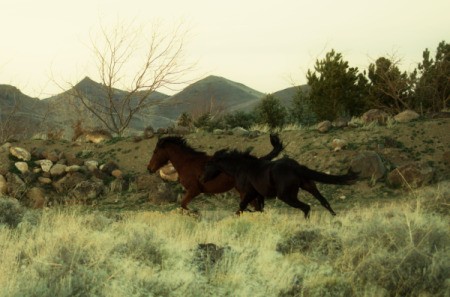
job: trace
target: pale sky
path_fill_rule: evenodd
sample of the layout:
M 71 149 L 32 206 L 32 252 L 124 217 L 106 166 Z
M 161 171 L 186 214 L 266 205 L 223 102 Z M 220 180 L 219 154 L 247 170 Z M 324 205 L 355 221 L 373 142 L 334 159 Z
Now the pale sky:
M 185 53 L 190 61 L 196 62 L 195 70 L 190 75 L 201 78 L 207 75 L 215 75 L 239 82 L 264 93 L 271 93 L 298 84 L 306 83 L 305 72 L 314 66 L 316 60 L 332 49 L 343 54 L 344 59 L 361 70 L 367 68 L 376 58 L 393 54 L 402 59 L 401 69 L 412 70 L 422 58 L 423 49 L 429 48 L 433 54 L 440 41 L 450 42 L 450 0 L 424 0 L 318 0 L 312 1 L 296 0 L 260 1 L 248 0 L 209 1 L 203 0 L 129 0 L 125 1 L 89 0 L 66 1 L 58 0 L 2 0 L 0 6 L 0 84 L 12 84 L 28 95 L 44 98 L 62 91 L 53 82 L 52 74 L 62 81 L 76 82 L 86 75 L 99 82 L 89 46 L 89 37 L 103 24 L 115 23 L 117 19 L 127 22 L 149 23 L 159 20 L 169 25 L 178 23 L 181 19 L 189 27 L 190 37 L 185 47 Z

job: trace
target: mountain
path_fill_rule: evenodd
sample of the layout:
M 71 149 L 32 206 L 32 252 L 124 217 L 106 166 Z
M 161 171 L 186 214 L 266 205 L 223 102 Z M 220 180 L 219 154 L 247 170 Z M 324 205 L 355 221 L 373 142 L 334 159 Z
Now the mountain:
M 174 124 L 176 120 L 183 112 L 187 112 L 195 117 L 208 112 L 215 114 L 222 114 L 239 110 L 248 112 L 253 110 L 259 103 L 265 94 L 240 83 L 218 76 L 209 76 L 188 86 L 177 94 L 171 96 L 158 92 L 152 92 L 149 96 L 148 104 L 134 116 L 129 126 L 131 131 L 141 131 L 150 125 L 154 128 L 167 127 Z M 34 135 L 37 129 L 45 133 L 49 131 L 64 131 L 65 137 L 69 139 L 72 132 L 72 127 L 78 120 L 82 121 L 84 127 L 91 128 L 103 126 L 101 122 L 73 95 L 77 92 L 81 93 L 85 98 L 93 104 L 101 104 L 107 97 L 107 90 L 103 84 L 96 82 L 87 76 L 71 88 L 57 95 L 41 100 L 29 97 L 13 86 L 5 85 L 0 85 L 0 120 L 5 120 L 8 114 L 14 111 L 15 115 L 15 121 L 26 127 L 21 129 L 28 136 Z M 274 97 L 279 98 L 283 106 L 290 107 L 292 99 L 298 90 L 298 86 L 289 88 L 273 93 Z M 123 98 L 131 94 L 126 91 L 118 89 L 113 89 L 113 101 L 119 104 Z M 132 96 L 131 106 L 135 106 L 144 91 L 140 91 Z M 299 86 L 307 91 L 309 86 Z
M 292 102 L 293 98 L 297 95 L 299 87 L 303 91 L 307 93 L 310 91 L 310 86 L 305 84 L 305 85 L 290 87 L 276 92 L 272 94 L 274 97 L 279 99 L 282 105 L 288 108 L 292 107 Z
M 42 103 L 38 98 L 33 98 L 23 94 L 20 90 L 13 86 L 12 85 L 0 85 L 0 139 L 4 140 L 10 137 L 28 137 L 42 128 L 42 124 L 46 114 L 46 104 Z
M 265 95 L 240 83 L 239 83 L 217 76 L 209 76 L 190 85 L 180 92 L 165 100 L 160 104 L 154 107 L 156 114 L 163 115 L 173 120 L 177 119 L 181 113 L 186 112 L 196 115 L 200 115 L 206 112 L 218 113 L 223 112 L 228 112 L 238 110 L 250 111 L 253 103 L 257 102 Z

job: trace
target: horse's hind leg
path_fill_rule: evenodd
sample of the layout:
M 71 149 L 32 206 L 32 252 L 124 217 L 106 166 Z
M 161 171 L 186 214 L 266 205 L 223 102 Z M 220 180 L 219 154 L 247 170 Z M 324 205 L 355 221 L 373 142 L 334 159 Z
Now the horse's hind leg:
M 277 195 L 279 199 L 283 201 L 290 206 L 301 210 L 304 212 L 304 216 L 306 219 L 309 218 L 310 206 L 307 204 L 300 201 L 297 197 L 298 191 L 298 187 L 294 187 L 296 188 L 289 189 L 285 189 L 280 193 Z
M 324 196 L 322 196 L 322 195 L 317 188 L 317 187 L 314 182 L 309 180 L 301 185 L 301 188 L 307 191 L 313 195 L 321 204 L 324 207 L 333 215 L 337 215 L 336 214 Z

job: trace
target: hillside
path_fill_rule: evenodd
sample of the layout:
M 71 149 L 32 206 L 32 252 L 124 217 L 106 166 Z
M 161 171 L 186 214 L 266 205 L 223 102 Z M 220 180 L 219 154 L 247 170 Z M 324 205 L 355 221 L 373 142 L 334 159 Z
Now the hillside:
M 239 83 L 231 81 L 221 77 L 215 76 L 209 76 L 190 85 L 180 92 L 169 98 L 156 107 L 155 105 L 155 113 L 164 115 L 175 120 L 182 112 L 187 112 L 198 115 L 208 112 L 216 113 L 233 111 L 237 110 L 250 111 L 252 103 L 256 102 L 263 97 L 263 93 L 259 92 Z
M 188 86 L 178 93 L 171 96 L 158 92 L 153 92 L 149 98 L 149 104 L 134 117 L 130 125 L 130 134 L 139 133 L 148 126 L 156 128 L 171 126 L 181 113 L 186 112 L 190 113 L 195 117 L 207 112 L 215 114 L 222 114 L 235 111 L 251 111 L 265 95 L 240 83 L 217 76 L 209 76 Z M 29 137 L 38 133 L 44 134 L 50 132 L 62 132 L 64 139 L 71 139 L 72 127 L 79 119 L 87 129 L 103 126 L 101 122 L 90 113 L 73 95 L 75 89 L 79 90 L 86 98 L 94 104 L 100 103 L 102 98 L 106 98 L 106 92 L 103 85 L 86 77 L 70 89 L 51 97 L 41 100 L 29 97 L 21 93 L 16 87 L 0 84 L 0 119 L 5 119 L 10 112 L 14 109 L 15 121 L 21 123 L 20 134 L 14 133 L 18 138 Z M 290 106 L 292 97 L 295 93 L 297 87 L 293 87 L 274 93 L 284 105 Z M 114 99 L 117 103 L 129 93 L 119 89 L 114 89 Z M 134 98 L 139 97 L 139 91 Z

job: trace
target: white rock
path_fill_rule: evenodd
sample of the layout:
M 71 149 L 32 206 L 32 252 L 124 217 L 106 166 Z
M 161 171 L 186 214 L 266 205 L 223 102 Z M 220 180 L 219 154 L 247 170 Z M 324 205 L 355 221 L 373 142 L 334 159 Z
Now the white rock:
M 11 154 L 12 155 L 19 159 L 24 160 L 22 161 L 27 161 L 31 160 L 31 154 L 26 149 L 19 147 L 10 147 L 9 150 Z
M 29 168 L 27 163 L 25 162 L 16 162 L 15 165 L 16 168 L 23 174 L 29 171 Z
M 35 162 L 38 164 L 39 164 L 42 170 L 42 171 L 46 172 L 50 172 L 51 167 L 52 169 L 53 163 L 52 161 L 47 159 L 42 159 L 44 160 L 39 160 Z

